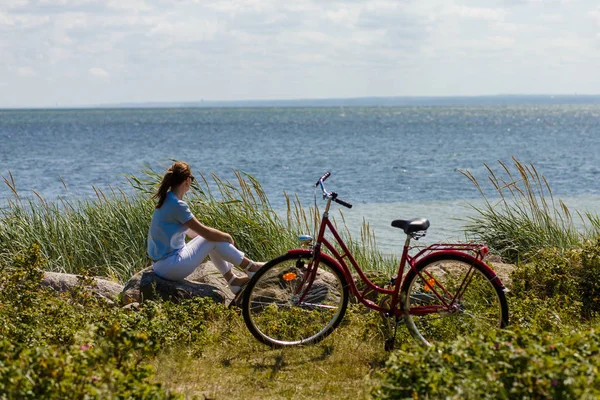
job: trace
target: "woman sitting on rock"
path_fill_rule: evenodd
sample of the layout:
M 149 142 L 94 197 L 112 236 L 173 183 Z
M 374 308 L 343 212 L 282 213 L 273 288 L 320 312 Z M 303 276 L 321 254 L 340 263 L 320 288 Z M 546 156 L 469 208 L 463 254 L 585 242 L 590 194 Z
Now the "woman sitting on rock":
M 153 269 L 158 276 L 170 280 L 182 280 L 193 272 L 203 261 L 208 254 L 214 264 L 224 277 L 233 293 L 237 294 L 255 273 L 264 263 L 253 262 L 234 246 L 234 241 L 229 234 L 204 225 L 197 220 L 191 212 L 187 204 L 182 200 L 185 193 L 189 190 L 194 178 L 187 163 L 179 161 L 172 164 L 164 176 L 157 192 L 153 197 L 157 202 L 152 218 L 148 236 L 147 250 L 150 257 L 153 261 Z M 232 271 L 233 265 L 242 267 L 248 276 L 237 277 Z M 185 239 L 186 235 L 193 239 L 186 243 Z

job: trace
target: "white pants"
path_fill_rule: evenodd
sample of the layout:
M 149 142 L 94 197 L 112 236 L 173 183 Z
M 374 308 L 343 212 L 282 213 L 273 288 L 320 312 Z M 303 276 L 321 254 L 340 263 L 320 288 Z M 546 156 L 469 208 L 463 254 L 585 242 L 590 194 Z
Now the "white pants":
M 227 242 L 214 242 L 208 241 L 201 236 L 197 236 L 174 254 L 165 259 L 154 262 L 153 265 L 154 272 L 161 277 L 170 280 L 178 281 L 183 279 L 192 273 L 204 260 L 207 254 L 220 272 L 224 275 L 231 270 L 232 265 L 240 265 L 244 257 L 244 253 L 240 251 L 231 244 Z

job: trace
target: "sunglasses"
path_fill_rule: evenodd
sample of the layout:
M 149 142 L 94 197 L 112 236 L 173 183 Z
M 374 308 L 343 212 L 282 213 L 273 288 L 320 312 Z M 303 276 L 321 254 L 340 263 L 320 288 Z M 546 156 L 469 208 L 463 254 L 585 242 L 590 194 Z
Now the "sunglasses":
M 195 177 L 192 175 L 189 176 L 189 177 L 191 180 L 191 182 L 194 182 L 195 181 Z

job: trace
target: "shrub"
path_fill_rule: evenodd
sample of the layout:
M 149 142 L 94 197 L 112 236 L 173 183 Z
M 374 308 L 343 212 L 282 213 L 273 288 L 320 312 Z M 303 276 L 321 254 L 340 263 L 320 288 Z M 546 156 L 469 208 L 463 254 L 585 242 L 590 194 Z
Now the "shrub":
M 588 320 L 600 312 L 600 238 L 593 240 L 589 240 L 584 243 L 581 249 L 542 249 L 530 255 L 530 262 L 523 264 L 519 264 L 512 274 L 513 294 L 516 298 L 527 298 L 548 301 L 556 310 L 571 311 Z
M 493 332 L 477 337 L 462 337 L 434 348 L 423 349 L 405 345 L 392 355 L 379 375 L 381 382 L 372 391 L 373 397 L 379 399 L 405 399 L 423 398 L 466 399 L 551 399 L 598 398 L 600 394 L 600 382 L 595 378 L 600 364 L 600 335 L 594 330 L 563 336 L 542 335 L 524 330 Z
M 25 252 L 16 256 L 10 267 L 0 268 L 0 394 L 0 398 L 145 398 L 161 399 L 178 398 L 175 394 L 164 391 L 154 380 L 154 373 L 149 363 L 158 352 L 177 347 L 189 348 L 188 353 L 199 354 L 209 345 L 218 341 L 228 331 L 213 333 L 208 331 L 207 324 L 212 321 L 222 322 L 225 328 L 235 312 L 207 299 L 186 300 L 180 304 L 147 302 L 136 312 L 110 308 L 81 287 L 59 295 L 52 289 L 39 285 L 46 262 L 41 255 L 39 246 L 34 245 Z
M 590 240 L 586 242 L 581 252 L 580 258 L 581 262 L 581 266 L 578 272 L 578 280 L 581 299 L 583 306 L 583 312 L 585 316 L 589 317 L 600 313 L 600 237 L 594 240 Z

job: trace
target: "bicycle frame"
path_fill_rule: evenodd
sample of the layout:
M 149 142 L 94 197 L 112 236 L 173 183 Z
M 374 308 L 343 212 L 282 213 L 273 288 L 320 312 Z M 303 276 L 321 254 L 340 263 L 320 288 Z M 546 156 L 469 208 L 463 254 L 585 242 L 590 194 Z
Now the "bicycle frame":
M 409 255 L 411 235 L 407 235 L 393 287 L 389 289 L 378 286 L 371 282 L 360 267 L 329 218 L 329 211 L 332 198 L 328 198 L 327 205 L 322 217 L 317 238 L 312 249 L 292 249 L 288 253 L 297 254 L 312 255 L 312 260 L 308 267 L 310 272 L 305 276 L 305 281 L 309 280 L 305 293 L 309 290 L 316 275 L 317 267 L 323 258 L 337 267 L 343 274 L 349 284 L 351 293 L 365 306 L 376 311 L 385 313 L 389 316 L 399 317 L 404 315 L 403 307 L 398 307 L 401 300 L 399 295 L 402 284 L 406 265 L 415 270 L 418 263 L 430 257 L 441 254 L 459 256 L 478 263 L 491 272 L 494 279 L 498 279 L 496 275 L 482 260 L 488 251 L 488 247 L 480 244 L 433 244 L 423 249 L 413 256 Z M 422 306 L 409 310 L 410 314 L 421 315 L 440 311 L 440 308 L 449 309 L 461 296 L 473 275 L 467 274 L 459 290 L 453 295 L 445 291 L 444 287 L 438 283 L 433 276 L 429 275 L 430 280 L 434 280 L 430 287 L 433 294 L 438 297 L 444 306 Z M 368 294 L 376 293 L 392 297 L 388 307 L 384 307 L 366 298 Z M 358 274 L 359 278 L 367 287 L 363 290 L 359 290 L 351 274 L 351 270 L 345 258 Z M 328 229 L 341 249 L 341 254 L 325 236 Z M 331 256 L 321 250 L 323 245 L 333 256 Z M 440 288 L 447 297 L 441 296 L 436 287 Z M 426 282 L 430 283 L 420 272 L 416 272 Z
M 242 305 L 244 320 L 251 333 L 260 341 L 272 347 L 280 347 L 316 343 L 329 335 L 338 327 L 346 312 L 350 294 L 354 295 L 356 302 L 382 314 L 387 328 L 393 328 L 389 319 L 394 318 L 393 334 L 385 340 L 385 350 L 393 349 L 398 326 L 403 321 L 409 333 L 422 345 L 430 346 L 434 341 L 451 339 L 456 335 L 505 327 L 508 323 L 508 306 L 505 294 L 506 289 L 496 274 L 483 260 L 488 251 L 486 246 L 478 244 L 435 244 L 428 246 L 411 247 L 411 240 L 423 237 L 430 224 L 426 219 L 393 220 L 392 225 L 407 234 L 395 278 L 391 277 L 388 283 L 369 279 L 328 217 L 332 201 L 351 209 L 351 204 L 339 199 L 337 193 L 327 191 L 322 183 L 332 174 L 326 172 L 315 185 L 315 204 L 317 187 L 321 187 L 326 204 L 321 220 L 317 224 L 316 240 L 309 236 L 299 236 L 303 247 L 294 249 L 266 263 L 250 281 L 245 291 Z

